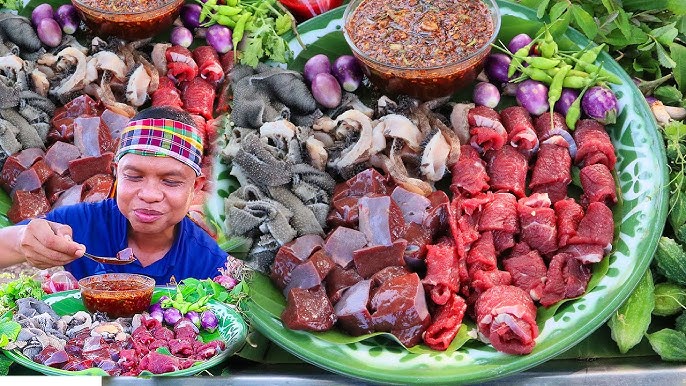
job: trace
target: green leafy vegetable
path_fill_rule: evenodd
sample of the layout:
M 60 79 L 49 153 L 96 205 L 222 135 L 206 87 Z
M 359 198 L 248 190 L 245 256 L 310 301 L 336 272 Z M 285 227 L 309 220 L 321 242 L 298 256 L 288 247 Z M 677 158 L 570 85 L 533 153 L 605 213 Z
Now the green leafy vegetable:
M 41 287 L 41 283 L 37 280 L 27 275 L 21 274 L 19 278 L 9 282 L 0 285 L 0 315 L 15 308 L 17 299 L 28 297 L 33 297 L 40 300 L 45 294 Z
M 0 0 L 0 9 L 5 9 L 17 11 L 21 11 L 24 5 L 24 1 L 22 0 Z

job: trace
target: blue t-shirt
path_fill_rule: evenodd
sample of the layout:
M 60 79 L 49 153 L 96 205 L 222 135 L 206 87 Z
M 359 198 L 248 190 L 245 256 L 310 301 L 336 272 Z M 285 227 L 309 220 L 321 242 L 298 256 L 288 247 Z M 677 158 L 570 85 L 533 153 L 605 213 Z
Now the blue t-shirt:
M 172 247 L 163 258 L 146 267 L 142 266 L 138 260 L 126 265 L 111 265 L 99 263 L 86 258 L 78 258 L 64 267 L 78 279 L 95 274 L 108 273 L 129 273 L 142 274 L 154 278 L 158 285 L 168 284 L 173 276 L 177 282 L 190 277 L 200 279 L 212 278 L 220 274 L 218 269 L 225 266 L 227 255 L 205 231 L 187 217 L 183 218 L 177 230 L 177 236 Z M 94 203 L 85 203 L 57 208 L 46 215 L 47 220 L 69 225 L 73 231 L 73 240 L 86 246 L 88 253 L 101 256 L 115 256 L 117 252 L 127 247 L 128 221 L 120 211 L 114 198 Z

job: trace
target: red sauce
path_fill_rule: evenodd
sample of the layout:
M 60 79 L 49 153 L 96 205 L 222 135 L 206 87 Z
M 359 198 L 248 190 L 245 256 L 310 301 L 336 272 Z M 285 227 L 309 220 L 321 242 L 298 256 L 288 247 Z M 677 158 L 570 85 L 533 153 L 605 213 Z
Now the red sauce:
M 373 83 L 391 95 L 405 94 L 424 100 L 445 96 L 472 83 L 481 69 L 490 50 L 489 43 L 495 28 L 491 11 L 483 0 L 383 0 L 353 0 L 352 6 L 358 4 L 356 8 L 349 10 L 344 26 L 355 55 L 362 63 L 366 74 Z
M 104 275 L 101 281 L 96 277 L 84 284 L 83 280 L 80 282 L 82 298 L 86 307 L 90 312 L 94 312 L 98 311 L 107 313 L 109 317 L 128 317 L 146 310 L 151 301 L 154 285 L 135 278 L 127 280 L 110 280 Z

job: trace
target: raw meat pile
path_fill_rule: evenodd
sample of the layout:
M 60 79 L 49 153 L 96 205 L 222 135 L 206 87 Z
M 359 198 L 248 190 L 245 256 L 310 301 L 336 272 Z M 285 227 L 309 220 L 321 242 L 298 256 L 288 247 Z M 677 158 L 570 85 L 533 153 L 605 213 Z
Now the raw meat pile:
M 13 223 L 43 215 L 53 208 L 80 202 L 95 202 L 107 198 L 113 185 L 112 162 L 117 144 L 113 138 L 117 138 L 121 129 L 126 125 L 128 118 L 103 107 L 101 103 L 95 101 L 86 95 L 82 95 L 64 106 L 57 108 L 51 122 L 51 127 L 48 133 L 48 147 L 46 152 L 41 148 L 29 148 L 9 156 L 3 166 L 0 181 L 2 187 L 12 196 L 12 205 L 7 216 Z
M 560 115 L 545 113 L 534 119 L 520 106 L 509 107 L 500 112 L 481 106 L 469 110 L 470 143 L 462 146 L 460 158 L 452 167 L 451 200 L 440 190 L 426 197 L 395 186 L 392 180 L 369 168 L 336 188 L 327 222 L 332 229 L 325 239 L 315 235 L 305 235 L 281 247 L 272 266 L 271 277 L 288 298 L 282 321 L 290 329 L 324 331 L 336 326 L 355 336 L 381 330 L 392 333 L 407 347 L 423 342 L 433 349 L 445 350 L 459 331 L 465 313 L 475 321 L 481 340 L 508 354 L 528 354 L 533 350 L 538 333 L 536 306 L 548 307 L 562 300 L 580 296 L 586 291 L 593 263 L 601 261 L 612 246 L 615 225 L 610 207 L 617 202 L 616 187 L 612 173 L 616 160 L 614 148 L 603 126 L 594 120 L 581 120 L 572 135 Z M 570 188 L 572 166 L 580 168 L 580 188 Z

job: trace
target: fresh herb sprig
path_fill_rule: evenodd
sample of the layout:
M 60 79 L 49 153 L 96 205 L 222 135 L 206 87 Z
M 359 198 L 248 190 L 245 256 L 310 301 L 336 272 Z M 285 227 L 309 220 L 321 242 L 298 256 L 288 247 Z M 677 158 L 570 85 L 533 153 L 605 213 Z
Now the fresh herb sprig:
M 16 306 L 16 300 L 21 298 L 32 297 L 41 300 L 45 294 L 45 293 L 41 287 L 41 282 L 28 275 L 22 274 L 18 278 L 0 285 L 0 315 L 2 315 L 8 311 L 13 310 Z

